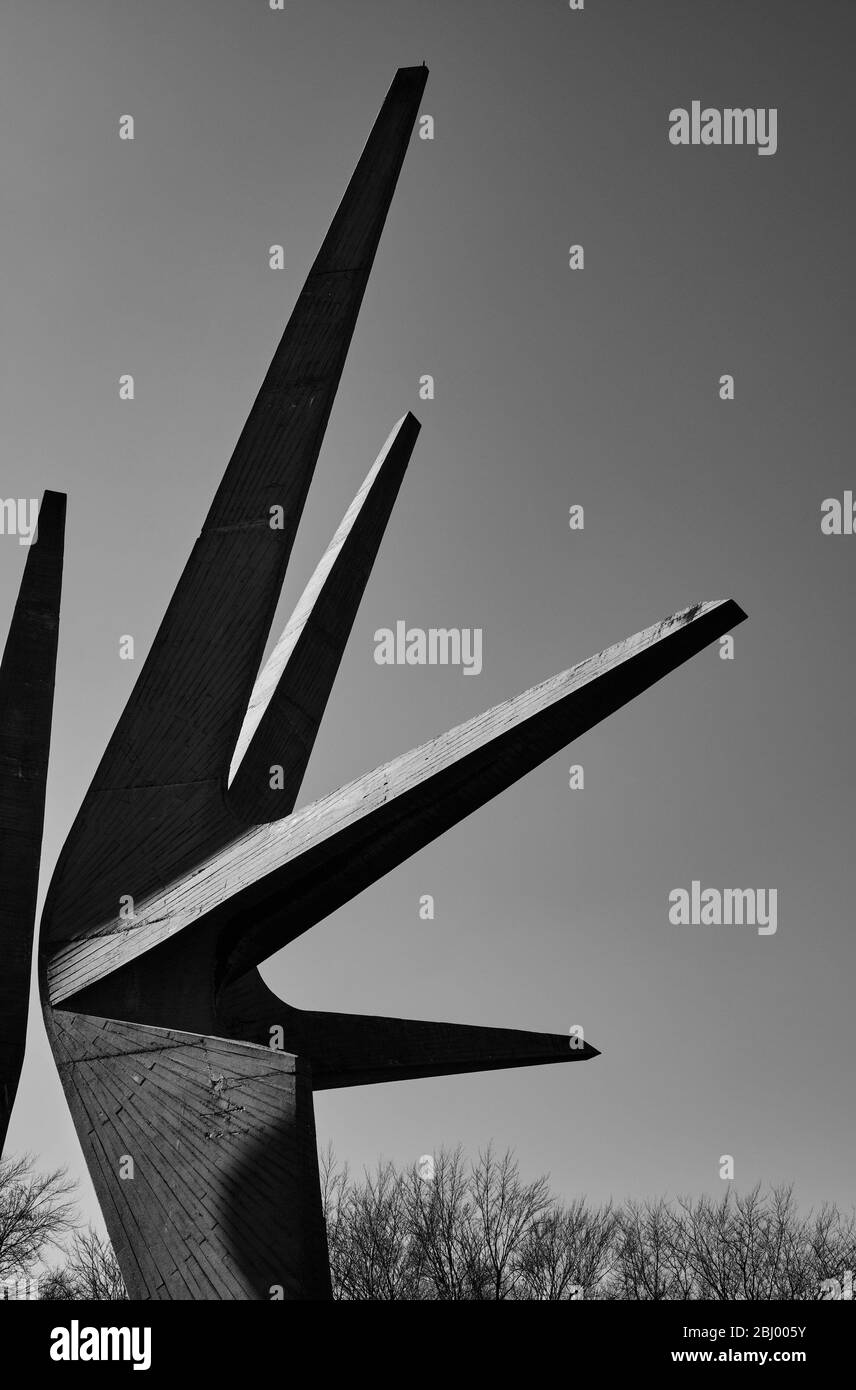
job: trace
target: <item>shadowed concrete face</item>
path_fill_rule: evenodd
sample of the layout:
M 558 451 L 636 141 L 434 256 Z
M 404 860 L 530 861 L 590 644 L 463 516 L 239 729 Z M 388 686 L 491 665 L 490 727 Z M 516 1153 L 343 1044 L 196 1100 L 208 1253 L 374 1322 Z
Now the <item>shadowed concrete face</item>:
M 329 1296 L 311 1094 L 316 1089 L 593 1058 L 597 1049 L 563 1035 L 296 1010 L 274 996 L 257 973 L 261 962 L 740 621 L 744 615 L 734 602 L 699 603 L 514 697 L 303 809 L 293 809 L 337 670 L 420 427 L 410 414 L 395 427 L 326 551 L 263 671 L 258 667 L 367 278 L 427 77 L 426 68 L 399 70 L 287 328 L 138 680 L 62 852 L 46 903 L 41 938 L 40 980 L 48 1031 L 84 1150 L 132 1298 L 265 1298 L 274 1284 L 290 1299 Z M 133 1160 L 134 1180 L 120 1176 L 123 1159 Z
M 224 1040 L 57 1012 L 53 1032 L 55 1054 L 75 1123 L 82 1134 L 98 1136 L 87 1144 L 91 1172 L 128 1285 L 141 1298 L 175 1300 L 270 1300 L 276 1287 L 289 1299 L 330 1297 L 325 1238 L 318 1199 L 319 1176 L 311 1093 L 306 1063 L 288 1054 Z
M 60 608 L 66 499 L 63 494 L 47 491 L 40 505 L 36 540 L 30 545 L 0 668 L 0 953 L 0 1153 L 3 1147 L 23 1061 L 51 729 Z

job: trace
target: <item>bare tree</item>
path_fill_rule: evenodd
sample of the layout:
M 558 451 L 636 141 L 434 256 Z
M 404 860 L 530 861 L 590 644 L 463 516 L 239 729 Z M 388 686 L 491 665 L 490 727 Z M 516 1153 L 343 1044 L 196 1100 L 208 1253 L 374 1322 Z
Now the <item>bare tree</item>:
M 473 1297 L 473 1289 L 480 1281 L 481 1262 L 468 1174 L 462 1148 L 459 1144 L 454 1150 L 441 1149 L 432 1159 L 430 1175 L 414 1164 L 409 1171 L 404 1191 L 410 1227 L 420 1266 L 420 1297 L 442 1301 L 462 1301 Z
M 555 1301 L 598 1298 L 608 1287 L 616 1258 L 616 1239 L 620 1228 L 611 1202 L 600 1208 L 590 1207 L 585 1198 L 577 1198 L 569 1205 L 556 1207 L 533 1224 L 525 1243 L 522 1260 L 523 1296 L 531 1299 Z
M 404 1193 L 405 1180 L 390 1163 L 381 1162 L 373 1174 L 366 1173 L 362 1184 L 343 1183 L 339 1189 L 335 1220 L 340 1223 L 335 1242 L 336 1263 L 335 1280 L 338 1297 L 350 1300 L 373 1300 L 390 1301 L 412 1299 L 420 1295 L 420 1264 L 418 1247 L 412 1239 Z
M 25 1156 L 0 1159 L 0 1281 L 30 1276 L 48 1249 L 57 1246 L 73 1226 L 75 1213 L 71 1198 L 74 1188 L 63 1169 L 47 1174 L 35 1174 L 32 1157 Z
M 355 1251 L 350 1237 L 349 1206 L 352 1185 L 347 1164 L 339 1168 L 332 1147 L 329 1142 L 327 1147 L 319 1156 L 319 1166 L 323 1216 L 326 1224 L 332 1290 L 334 1299 L 341 1299 L 348 1296 L 347 1291 L 355 1284 Z
M 63 1272 L 74 1290 L 73 1297 L 80 1300 L 101 1301 L 115 1301 L 126 1300 L 128 1296 L 119 1265 L 110 1243 L 90 1227 L 85 1232 L 76 1234 Z
M 543 1176 L 529 1183 L 521 1181 L 517 1162 L 508 1150 L 499 1158 L 490 1145 L 471 1168 L 470 1185 L 480 1259 L 476 1271 L 472 1296 L 483 1299 L 502 1300 L 516 1297 L 523 1292 L 524 1252 L 538 1221 L 548 1210 L 551 1200 L 548 1179 Z
M 682 1223 L 678 1215 L 663 1197 L 642 1203 L 628 1201 L 618 1214 L 619 1237 L 617 1244 L 613 1295 L 624 1300 L 656 1301 L 686 1297 L 687 1279 Z
M 825 1203 L 807 1224 L 806 1233 L 807 1248 L 799 1293 L 795 1297 L 819 1298 L 821 1285 L 832 1279 L 841 1280 L 844 1270 L 856 1271 L 856 1215 L 851 1211 L 849 1218 L 842 1215 L 835 1206 Z
M 682 1252 L 690 1278 L 687 1291 L 677 1296 L 722 1300 L 816 1299 L 822 1280 L 840 1275 L 856 1252 L 856 1232 L 853 1215 L 846 1219 L 834 1206 L 824 1205 L 817 1214 L 800 1215 L 791 1187 L 779 1186 L 764 1194 L 758 1184 L 743 1195 L 730 1188 L 717 1203 L 705 1195 L 694 1201 L 684 1197 L 678 1202 L 683 1240 Z

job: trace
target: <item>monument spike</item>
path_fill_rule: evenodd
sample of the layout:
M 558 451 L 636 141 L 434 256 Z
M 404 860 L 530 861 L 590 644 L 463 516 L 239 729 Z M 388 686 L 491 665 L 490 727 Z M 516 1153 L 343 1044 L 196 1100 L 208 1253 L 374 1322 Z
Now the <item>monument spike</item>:
M 513 1029 L 297 1009 L 288 1005 L 271 991 L 254 969 L 221 993 L 218 999 L 218 1021 L 228 1035 L 269 1046 L 275 1029 L 278 1043 L 285 1051 L 311 1059 L 312 1090 L 319 1090 L 489 1070 L 588 1060 L 600 1053 L 577 1034 L 548 1034 Z
M 574 1036 L 451 1023 L 333 1013 L 318 1011 L 303 1014 L 304 1055 L 312 1057 L 312 1085 L 315 1090 L 455 1075 L 474 1072 L 589 1060 L 599 1055 L 599 1050 Z
M 52 1002 L 66 1000 L 185 932 L 188 944 L 165 957 L 179 976 L 206 961 L 206 976 L 222 987 L 274 954 L 420 849 L 743 620 L 745 615 L 733 600 L 694 604 L 390 761 L 283 820 L 253 828 L 166 889 L 138 902 L 133 923 L 116 914 L 55 953 L 48 972 Z M 138 974 L 131 972 L 109 986 L 142 998 Z M 181 1026 L 200 1027 L 199 1014 Z
M 228 802 L 244 822 L 256 824 L 283 818 L 292 811 L 353 623 L 420 428 L 418 421 L 409 413 L 395 425 L 309 582 L 255 686 L 232 761 Z
M 30 987 L 30 979 L 53 706 L 62 580 L 66 495 L 46 490 L 39 507 L 36 533 L 30 544 L 0 666 L 0 951 L 0 1149 L 2 1153 L 23 1062 Z
M 214 949 L 218 961 L 217 979 L 227 983 L 269 957 L 464 818 L 745 619 L 745 613 L 731 600 L 695 604 L 562 672 L 391 761 L 272 826 L 261 827 L 210 860 L 193 879 L 155 898 L 146 911 L 152 935 L 163 940 L 165 920 L 173 931 L 211 913 L 211 927 L 199 923 L 197 950 Z M 126 934 L 121 948 L 137 953 Z
M 139 676 L 80 809 L 52 889 L 50 917 L 56 936 L 76 931 L 79 924 L 98 920 L 126 895 L 139 896 L 168 883 L 234 836 L 237 818 L 223 800 L 233 751 L 267 642 L 288 561 L 376 251 L 427 78 L 423 67 L 397 71 L 346 191 L 304 285 Z

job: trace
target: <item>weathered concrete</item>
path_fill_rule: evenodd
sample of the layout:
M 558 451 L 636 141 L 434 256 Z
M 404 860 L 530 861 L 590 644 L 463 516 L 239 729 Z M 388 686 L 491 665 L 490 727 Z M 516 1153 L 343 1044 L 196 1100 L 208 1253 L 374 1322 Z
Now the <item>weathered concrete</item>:
M 318 1201 L 319 1176 L 311 1091 L 306 1064 L 292 1055 L 245 1043 L 56 1012 L 53 1030 L 55 1055 L 78 1132 L 84 1137 L 89 1167 L 132 1299 L 269 1301 L 280 1288 L 285 1299 L 330 1298 L 325 1232 Z

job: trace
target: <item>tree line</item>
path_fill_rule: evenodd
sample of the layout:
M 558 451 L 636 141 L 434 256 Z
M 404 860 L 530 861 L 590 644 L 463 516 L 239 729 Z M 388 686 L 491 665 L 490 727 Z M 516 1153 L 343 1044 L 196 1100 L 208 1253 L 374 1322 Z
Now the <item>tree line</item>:
M 831 1204 L 801 1215 L 791 1186 L 738 1193 L 730 1183 L 723 1195 L 594 1204 L 581 1195 L 567 1203 L 552 1195 L 547 1177 L 526 1181 L 513 1154 L 488 1148 L 471 1162 L 458 1146 L 402 1170 L 387 1161 L 355 1181 L 328 1150 L 320 1162 L 334 1296 L 343 1300 L 691 1300 L 817 1299 L 823 1282 L 856 1268 L 856 1218 Z
M 830 1203 L 801 1214 L 791 1187 L 753 1188 L 741 1194 L 730 1183 L 722 1195 L 592 1203 L 582 1195 L 565 1202 L 552 1193 L 547 1177 L 525 1180 L 513 1152 L 498 1153 L 492 1145 L 469 1161 L 461 1148 L 443 1149 L 406 1168 L 386 1161 L 357 1178 L 327 1148 L 319 1162 L 334 1298 L 345 1301 L 650 1300 L 799 1300 L 823 1298 L 823 1285 L 856 1269 L 856 1216 Z M 40 1299 L 113 1301 L 127 1297 L 117 1261 L 107 1239 L 76 1221 L 73 1186 L 62 1171 L 40 1175 L 28 1157 L 0 1161 L 0 1292 L 37 1273 Z

